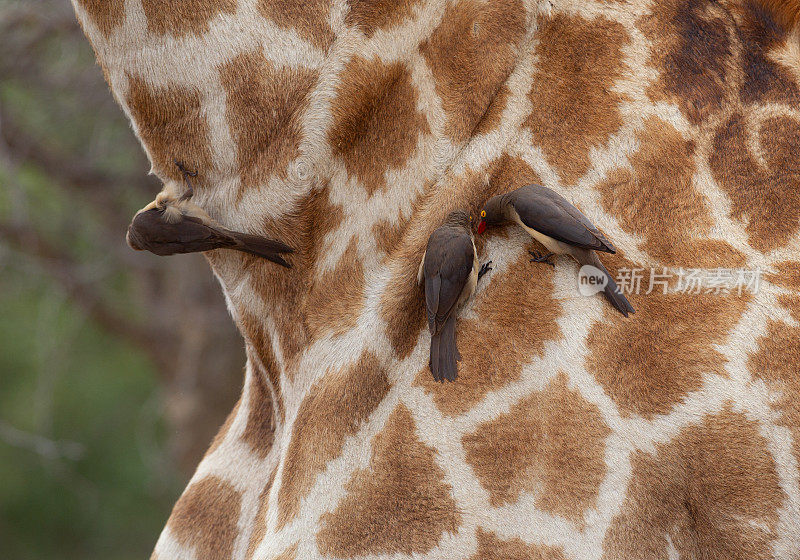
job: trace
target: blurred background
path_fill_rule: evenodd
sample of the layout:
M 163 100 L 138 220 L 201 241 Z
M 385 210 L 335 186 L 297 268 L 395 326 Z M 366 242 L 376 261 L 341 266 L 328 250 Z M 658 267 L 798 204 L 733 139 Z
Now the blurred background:
M 212 437 L 237 398 L 243 378 L 244 346 L 226 311 L 220 289 L 200 254 L 162 258 L 129 250 L 123 235 L 134 212 L 151 201 L 160 188 L 124 115 L 113 100 L 68 0 L 0 0 L 0 314 L 0 557 L 10 559 L 123 559 L 148 557 L 172 507 Z

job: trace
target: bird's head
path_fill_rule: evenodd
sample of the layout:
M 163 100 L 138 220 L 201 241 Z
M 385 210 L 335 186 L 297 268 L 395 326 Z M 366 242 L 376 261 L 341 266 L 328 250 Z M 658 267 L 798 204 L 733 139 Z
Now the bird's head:
M 487 226 L 491 226 L 498 225 L 505 221 L 505 215 L 503 201 L 501 196 L 495 196 L 488 200 L 481 211 L 476 233 L 481 234 L 485 232 Z
M 445 221 L 445 223 L 449 225 L 463 227 L 470 230 L 473 222 L 473 218 L 470 212 L 466 210 L 457 210 L 450 213 Z
M 486 211 L 482 210 L 480 214 L 480 219 L 478 223 L 477 230 L 477 234 L 481 234 L 485 232 L 487 226 L 485 218 L 486 218 Z

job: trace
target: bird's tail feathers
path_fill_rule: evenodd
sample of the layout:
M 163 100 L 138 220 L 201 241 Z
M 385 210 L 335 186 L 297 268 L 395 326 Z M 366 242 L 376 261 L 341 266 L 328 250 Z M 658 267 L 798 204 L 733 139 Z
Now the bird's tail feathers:
M 587 255 L 587 259 L 581 259 L 581 265 L 588 264 L 602 271 L 607 276 L 607 283 L 604 289 L 604 294 L 606 298 L 616 309 L 626 317 L 630 314 L 635 313 L 635 310 L 627 299 L 619 289 L 613 278 L 594 251 L 586 251 Z
M 293 253 L 294 249 L 287 245 L 279 241 L 260 236 L 237 232 L 231 232 L 240 244 L 235 248 L 241 251 L 257 256 L 262 257 L 288 268 L 292 266 L 283 258 L 279 255 L 287 253 Z
M 431 342 L 429 358 L 429 366 L 433 376 L 436 381 L 441 381 L 442 379 L 440 373 L 440 351 L 441 333 L 437 333 L 431 335 Z
M 461 358 L 460 354 L 457 348 L 455 334 L 455 325 L 456 321 L 455 316 L 451 314 L 438 333 L 434 334 L 431 339 L 430 368 L 435 380 L 442 382 L 445 380 L 451 381 L 455 381 L 458 371 L 458 362 Z

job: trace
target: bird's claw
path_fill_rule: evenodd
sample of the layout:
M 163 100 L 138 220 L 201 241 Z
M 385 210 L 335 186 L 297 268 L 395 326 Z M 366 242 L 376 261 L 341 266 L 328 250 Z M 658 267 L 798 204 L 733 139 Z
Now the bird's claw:
M 176 159 L 174 162 L 182 174 L 187 188 L 184 192 L 179 198 L 178 201 L 184 201 L 189 199 L 193 196 L 194 192 L 193 185 L 191 182 L 190 177 L 195 177 L 198 175 L 198 171 L 190 172 L 184 165 L 184 164 Z
M 549 265 L 555 267 L 555 263 L 549 260 L 555 254 L 551 252 L 544 254 L 540 254 L 534 251 L 528 251 L 530 255 L 535 258 L 530 259 L 530 262 L 544 263 Z
M 187 176 L 191 177 L 195 177 L 199 174 L 198 173 L 197 171 L 191 172 L 186 168 L 184 164 L 176 159 L 174 162 L 185 178 Z
M 481 266 L 481 267 L 478 274 L 478 280 L 479 280 L 487 273 L 492 270 L 492 261 L 490 260 Z

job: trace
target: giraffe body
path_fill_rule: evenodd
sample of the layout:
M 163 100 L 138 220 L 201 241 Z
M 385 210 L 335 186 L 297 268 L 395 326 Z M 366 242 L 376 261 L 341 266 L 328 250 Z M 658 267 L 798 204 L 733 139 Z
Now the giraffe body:
M 472 559 L 797 558 L 800 541 L 800 169 L 800 31 L 780 22 L 761 3 L 744 0 L 577 1 L 365 0 L 72 0 L 111 87 L 169 192 L 181 192 L 182 177 L 174 160 L 197 172 L 192 201 L 224 228 L 280 239 L 296 249 L 290 271 L 233 250 L 206 253 L 246 342 L 247 365 L 242 396 L 181 497 L 155 547 L 154 558 L 165 559 L 461 558 Z M 629 296 L 637 314 L 625 320 L 601 300 L 578 295 L 575 264 L 560 259 L 555 269 L 528 265 L 527 235 L 512 225 L 476 239 L 478 253 L 496 266 L 460 313 L 457 329 L 462 360 L 457 383 L 435 384 L 427 368 L 429 340 L 422 294 L 414 279 L 429 235 L 456 207 L 478 210 L 489 197 L 532 183 L 546 185 L 574 202 L 619 250 L 604 260 L 610 269 L 759 269 L 764 272 L 758 293 L 653 291 Z

